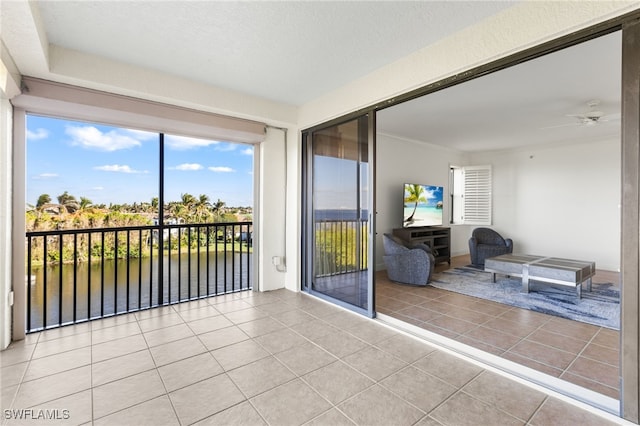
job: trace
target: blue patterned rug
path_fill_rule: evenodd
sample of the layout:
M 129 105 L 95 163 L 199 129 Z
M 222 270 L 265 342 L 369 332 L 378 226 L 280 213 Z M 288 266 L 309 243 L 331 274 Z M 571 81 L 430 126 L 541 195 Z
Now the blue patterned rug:
M 610 283 L 593 283 L 591 293 L 583 287 L 582 298 L 578 300 L 575 289 L 563 286 L 554 286 L 546 283 L 530 282 L 530 293 L 521 293 L 521 281 L 518 277 L 508 278 L 503 275 L 497 275 L 496 283 L 492 283 L 490 273 L 467 267 L 451 269 L 435 274 L 430 285 L 437 288 L 526 309 L 612 329 L 619 330 L 620 318 L 620 291 Z

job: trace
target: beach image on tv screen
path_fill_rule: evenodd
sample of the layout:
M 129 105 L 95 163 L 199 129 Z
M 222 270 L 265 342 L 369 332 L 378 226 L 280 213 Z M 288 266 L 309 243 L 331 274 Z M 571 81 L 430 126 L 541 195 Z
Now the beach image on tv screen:
M 443 187 L 417 184 L 404 184 L 404 215 L 403 226 L 407 227 L 416 226 L 431 226 L 442 225 L 443 221 Z

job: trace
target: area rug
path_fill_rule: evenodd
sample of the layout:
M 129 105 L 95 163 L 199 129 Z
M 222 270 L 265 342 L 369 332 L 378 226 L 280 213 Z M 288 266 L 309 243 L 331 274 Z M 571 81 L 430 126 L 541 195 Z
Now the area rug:
M 521 292 L 521 278 L 510 278 L 497 274 L 496 283 L 492 283 L 490 273 L 467 267 L 460 267 L 447 270 L 433 275 L 430 285 L 437 288 L 547 314 L 617 330 L 619 330 L 620 318 L 620 291 L 610 283 L 593 283 L 591 293 L 583 288 L 581 300 L 577 298 L 575 289 L 562 286 L 553 286 L 548 284 L 531 281 L 529 294 Z

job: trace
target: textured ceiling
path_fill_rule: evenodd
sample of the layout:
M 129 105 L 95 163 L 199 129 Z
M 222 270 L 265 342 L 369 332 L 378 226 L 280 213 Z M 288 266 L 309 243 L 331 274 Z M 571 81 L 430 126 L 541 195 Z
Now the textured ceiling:
M 470 81 L 381 111 L 377 116 L 378 131 L 412 140 L 423 141 L 464 151 L 500 150 L 534 145 L 599 141 L 620 138 L 621 82 L 621 33 L 616 32 Z M 580 124 L 578 118 L 568 116 L 588 112 L 590 100 L 600 101 L 596 109 L 605 114 L 597 125 Z
M 518 2 L 478 1 L 345 1 L 335 2 L 313 1 L 270 2 L 254 1 L 32 1 L 2 1 L 2 37 L 19 69 L 25 74 L 48 79 L 64 78 L 49 54 L 58 50 L 81 53 L 72 56 L 89 78 L 106 71 L 98 68 L 101 57 L 156 76 L 169 75 L 253 96 L 253 100 L 261 98 L 294 108 L 314 100 L 373 71 L 498 13 Z M 597 140 L 620 137 L 620 34 L 613 34 L 382 111 L 378 117 L 378 131 L 409 139 L 424 141 L 466 151 L 502 149 L 548 143 Z M 599 108 L 612 119 L 591 127 L 575 125 L 576 120 L 566 115 L 585 112 L 591 99 L 600 100 Z
M 511 6 L 515 2 L 481 1 L 341 1 L 337 2 L 301 1 L 287 2 L 227 1 L 46 1 L 37 3 L 49 43 L 75 50 L 288 104 L 300 105 Z

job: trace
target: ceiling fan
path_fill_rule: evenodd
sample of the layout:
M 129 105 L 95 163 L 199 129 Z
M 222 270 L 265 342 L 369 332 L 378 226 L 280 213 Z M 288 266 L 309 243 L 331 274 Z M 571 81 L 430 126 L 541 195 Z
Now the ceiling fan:
M 600 103 L 598 100 L 592 100 L 587 103 L 589 109 L 587 112 L 580 114 L 568 114 L 567 117 L 574 117 L 578 119 L 578 124 L 588 126 L 592 126 L 597 124 L 601 121 L 608 121 L 608 119 L 604 119 L 605 115 L 602 111 L 598 110 L 597 108 Z
M 572 114 L 568 114 L 565 116 L 577 119 L 575 122 L 555 126 L 545 127 L 545 129 L 569 126 L 594 126 L 604 122 L 612 121 L 619 118 L 619 114 L 615 114 L 607 115 L 602 111 L 598 109 L 600 102 L 599 100 L 592 100 L 587 102 L 588 110 L 582 113 Z

